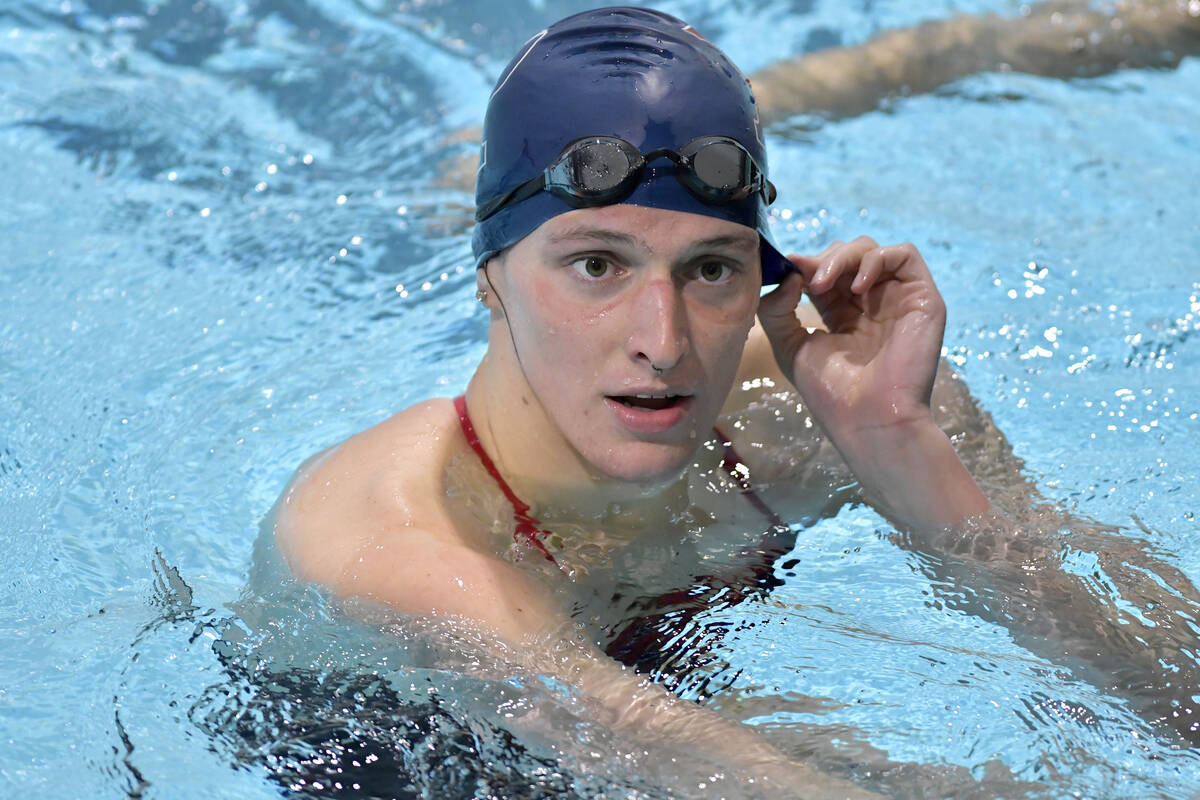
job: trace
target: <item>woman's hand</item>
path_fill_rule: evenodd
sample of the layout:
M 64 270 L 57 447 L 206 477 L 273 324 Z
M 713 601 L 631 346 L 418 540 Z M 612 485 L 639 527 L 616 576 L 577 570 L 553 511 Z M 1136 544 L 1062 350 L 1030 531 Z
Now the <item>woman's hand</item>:
M 812 413 L 835 440 L 863 429 L 900 425 L 930 418 L 929 402 L 938 362 L 945 323 L 945 307 L 924 261 L 911 243 L 882 247 L 865 235 L 849 243 L 836 242 L 816 257 L 789 256 L 799 270 L 761 300 L 759 316 L 778 363 L 808 403 Z M 806 291 L 828 330 L 808 332 L 797 318 L 794 310 Z
M 923 259 L 911 243 L 882 247 L 866 236 L 847 243 L 836 242 L 816 257 L 790 256 L 798 271 L 760 301 L 759 317 L 780 368 L 802 395 L 810 411 L 858 477 L 867 493 L 903 524 L 921 527 L 952 525 L 987 510 L 989 504 L 958 459 L 948 439 L 933 423 L 930 402 L 945 327 L 946 309 Z M 796 317 L 795 308 L 807 292 L 828 330 L 808 331 Z

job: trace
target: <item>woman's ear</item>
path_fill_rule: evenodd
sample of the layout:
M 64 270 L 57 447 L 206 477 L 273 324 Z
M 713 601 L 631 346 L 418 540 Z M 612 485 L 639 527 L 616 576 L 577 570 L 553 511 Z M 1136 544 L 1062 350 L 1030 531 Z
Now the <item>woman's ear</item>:
M 488 269 L 494 259 L 490 259 L 477 269 L 476 276 L 476 291 L 475 296 L 476 300 L 493 312 L 503 309 L 498 300 L 488 274 Z

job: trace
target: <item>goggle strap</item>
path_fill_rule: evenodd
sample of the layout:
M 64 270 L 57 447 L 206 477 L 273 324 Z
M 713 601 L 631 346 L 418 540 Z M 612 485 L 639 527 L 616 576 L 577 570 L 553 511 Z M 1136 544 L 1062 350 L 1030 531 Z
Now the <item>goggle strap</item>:
M 523 201 L 534 195 L 546 187 L 546 178 L 544 173 L 521 184 L 508 192 L 493 199 L 477 209 L 475 216 L 476 222 L 482 222 L 496 213 L 505 206 Z

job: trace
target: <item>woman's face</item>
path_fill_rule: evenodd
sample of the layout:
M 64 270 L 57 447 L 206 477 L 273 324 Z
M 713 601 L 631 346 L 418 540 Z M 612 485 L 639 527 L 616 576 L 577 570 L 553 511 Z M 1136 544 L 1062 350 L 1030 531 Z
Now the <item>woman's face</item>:
M 551 219 L 488 266 L 488 278 L 501 302 L 521 370 L 544 414 L 593 471 L 618 480 L 657 483 L 675 478 L 688 464 L 711 429 L 731 387 L 757 307 L 761 284 L 758 235 L 753 229 L 711 217 L 625 205 L 571 211 Z

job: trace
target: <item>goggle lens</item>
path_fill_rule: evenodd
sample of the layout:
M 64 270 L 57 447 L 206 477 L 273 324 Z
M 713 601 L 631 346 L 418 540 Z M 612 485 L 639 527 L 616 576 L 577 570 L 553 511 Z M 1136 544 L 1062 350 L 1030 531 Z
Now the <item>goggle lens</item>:
M 691 164 L 695 176 L 703 183 L 712 189 L 731 194 L 746 186 L 749 176 L 746 152 L 731 144 L 724 142 L 712 142 L 698 149 L 693 156 Z
M 570 186 L 575 189 L 580 197 L 592 197 L 610 192 L 622 184 L 629 175 L 634 166 L 626 152 L 614 142 L 602 140 L 594 140 L 581 143 L 567 154 L 566 165 Z

